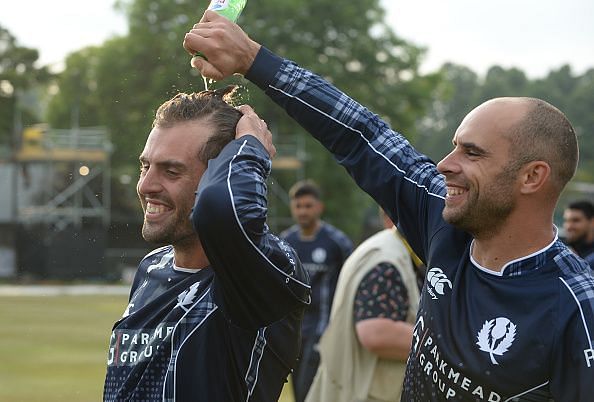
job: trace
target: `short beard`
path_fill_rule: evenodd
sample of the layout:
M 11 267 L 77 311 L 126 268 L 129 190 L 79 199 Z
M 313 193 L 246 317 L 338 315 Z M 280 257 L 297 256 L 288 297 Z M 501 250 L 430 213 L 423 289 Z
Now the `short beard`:
M 491 190 L 487 193 L 468 202 L 464 209 L 449 214 L 445 207 L 442 215 L 444 220 L 457 228 L 472 234 L 475 238 L 488 236 L 498 232 L 515 207 L 516 201 L 513 196 L 513 184 L 518 170 L 513 167 L 508 167 L 498 174 L 488 188 L 497 189 L 495 192 Z
M 152 229 L 149 224 L 145 221 L 142 228 L 142 235 L 145 240 L 150 243 L 158 246 L 165 245 L 175 245 L 181 243 L 186 243 L 197 237 L 196 234 L 188 221 L 182 223 L 179 218 L 176 221 L 163 228 L 157 228 Z

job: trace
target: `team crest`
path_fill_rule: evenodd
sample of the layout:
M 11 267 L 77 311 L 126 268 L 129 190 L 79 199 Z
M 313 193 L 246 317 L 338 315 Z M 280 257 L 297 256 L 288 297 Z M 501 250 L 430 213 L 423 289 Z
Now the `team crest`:
M 312 255 L 312 260 L 316 263 L 320 264 L 325 262 L 326 260 L 327 254 L 325 249 L 321 248 L 317 248 L 313 250 Z
M 516 325 L 514 324 L 508 319 L 504 317 L 499 317 L 492 320 L 487 320 L 477 335 L 477 344 L 481 351 L 489 353 L 492 364 L 498 365 L 499 363 L 495 360 L 494 355 L 502 356 L 510 348 L 515 338 L 516 332 Z

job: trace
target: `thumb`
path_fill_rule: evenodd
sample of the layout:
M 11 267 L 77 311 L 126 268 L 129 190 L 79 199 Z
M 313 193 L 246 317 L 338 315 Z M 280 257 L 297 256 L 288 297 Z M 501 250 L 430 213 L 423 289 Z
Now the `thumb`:
M 191 60 L 191 65 L 199 71 L 203 77 L 212 79 L 216 81 L 224 78 L 223 74 L 216 68 L 210 63 L 201 57 L 193 57 Z

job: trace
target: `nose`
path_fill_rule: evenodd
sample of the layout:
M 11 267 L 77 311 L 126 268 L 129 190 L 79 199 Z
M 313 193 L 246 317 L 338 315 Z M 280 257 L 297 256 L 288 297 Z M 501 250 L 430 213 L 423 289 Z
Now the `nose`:
M 436 167 L 439 172 L 444 175 L 455 173 L 459 171 L 459 164 L 457 163 L 456 150 L 454 149 L 439 162 Z
M 162 187 L 158 179 L 156 170 L 149 168 L 142 173 L 139 178 L 137 185 L 137 191 L 139 195 L 145 195 L 157 193 L 161 191 Z

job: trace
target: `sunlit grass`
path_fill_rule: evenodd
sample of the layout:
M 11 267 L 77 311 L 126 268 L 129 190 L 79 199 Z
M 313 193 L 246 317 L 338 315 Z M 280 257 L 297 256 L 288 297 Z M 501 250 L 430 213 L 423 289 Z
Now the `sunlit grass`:
M 105 372 L 109 337 L 112 325 L 121 315 L 127 303 L 126 296 L 109 296 L 4 297 L 0 297 L 0 401 L 15 402 L 72 402 L 101 401 Z M 280 398 L 281 402 L 293 402 L 289 386 L 288 385 Z

